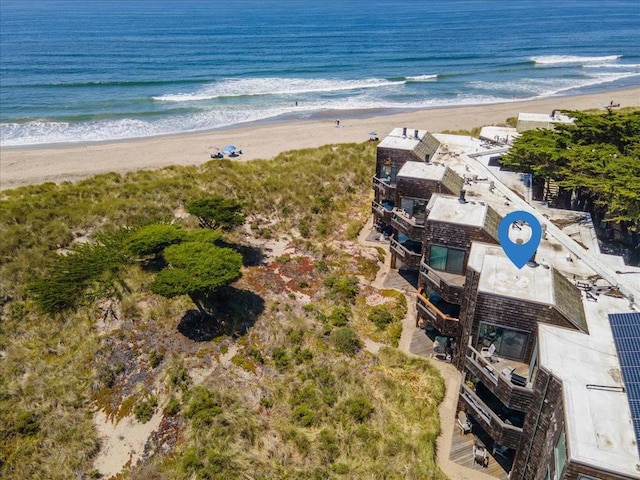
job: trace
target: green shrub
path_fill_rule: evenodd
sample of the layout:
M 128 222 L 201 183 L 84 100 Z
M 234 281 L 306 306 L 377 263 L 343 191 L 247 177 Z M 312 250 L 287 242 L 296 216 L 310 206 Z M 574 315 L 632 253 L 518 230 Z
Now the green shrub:
M 323 429 L 320 433 L 318 437 L 318 445 L 323 454 L 325 461 L 331 462 L 337 458 L 340 452 L 338 437 L 331 430 L 327 429 Z
M 347 325 L 351 314 L 350 310 L 343 307 L 336 307 L 329 316 L 328 319 L 333 326 L 342 327 Z
M 175 397 L 171 397 L 164 411 L 165 415 L 170 416 L 174 416 L 178 414 L 180 412 L 181 408 L 181 402 Z
M 149 362 L 152 369 L 156 368 L 162 361 L 164 357 L 163 355 L 159 353 L 154 349 L 149 353 Z
M 331 468 L 335 473 L 340 475 L 344 475 L 349 473 L 349 466 L 343 463 L 334 463 Z
M 169 385 L 173 388 L 179 389 L 183 391 L 187 390 L 191 380 L 185 368 L 178 368 L 171 371 L 168 375 L 168 379 Z
M 308 427 L 313 426 L 316 422 L 317 418 L 317 414 L 315 410 L 306 405 L 302 404 L 295 407 L 292 412 L 292 417 L 293 421 L 300 425 L 304 427 Z
M 197 448 L 195 446 L 191 446 L 186 449 L 182 456 L 181 463 L 181 469 L 184 474 L 188 474 L 190 475 L 197 472 L 202 469 L 204 465 L 200 458 Z
M 215 418 L 223 412 L 220 400 L 214 392 L 208 390 L 204 387 L 200 386 L 196 386 L 188 393 L 189 400 L 184 416 L 191 420 L 192 424 L 197 428 L 201 428 L 212 424 Z
M 332 331 L 332 338 L 334 346 L 341 352 L 350 355 L 355 354 L 362 346 L 362 344 L 354 330 L 348 327 L 342 327 Z
M 17 416 L 13 429 L 17 433 L 21 435 L 28 436 L 35 435 L 40 429 L 40 425 L 38 417 L 35 412 L 20 412 Z
M 399 322 L 397 322 L 392 324 L 387 327 L 387 332 L 391 341 L 393 347 L 398 347 L 402 332 L 404 326 Z
M 150 396 L 138 402 L 137 402 L 133 410 L 134 415 L 137 420 L 142 423 L 148 422 L 152 417 L 155 412 L 156 408 L 158 404 L 157 396 Z
M 330 296 L 335 299 L 351 303 L 355 302 L 355 298 L 359 292 L 358 279 L 352 276 L 344 276 L 338 277 L 332 276 L 328 276 L 323 283 L 330 291 Z
M 310 349 L 306 348 L 301 348 L 297 345 L 293 350 L 293 358 L 296 364 L 300 365 L 298 364 L 309 362 L 313 359 L 313 353 Z
M 394 319 L 393 314 L 389 311 L 387 307 L 383 305 L 379 305 L 372 308 L 368 315 L 368 320 L 375 324 L 379 329 L 385 328 L 388 324 L 392 323 Z
M 352 397 L 342 401 L 338 408 L 343 418 L 347 418 L 361 424 L 368 419 L 373 414 L 374 410 L 373 406 L 371 405 L 369 401 L 362 397 Z
M 285 370 L 289 365 L 289 360 L 286 349 L 280 347 L 276 347 L 273 351 L 272 355 L 274 363 L 279 370 Z

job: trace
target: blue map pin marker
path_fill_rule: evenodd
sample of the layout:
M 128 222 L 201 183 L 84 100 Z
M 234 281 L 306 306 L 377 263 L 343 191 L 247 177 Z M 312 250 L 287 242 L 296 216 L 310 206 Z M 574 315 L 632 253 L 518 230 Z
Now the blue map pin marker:
M 537 219 L 532 214 L 525 211 L 515 211 L 506 215 L 500 223 L 498 229 L 498 235 L 500 243 L 507 256 L 518 269 L 521 269 L 531 258 L 538 248 L 542 235 L 541 226 Z M 509 228 L 516 221 L 526 222 L 529 226 L 531 230 L 531 236 L 528 242 L 520 244 L 512 242 L 509 236 Z

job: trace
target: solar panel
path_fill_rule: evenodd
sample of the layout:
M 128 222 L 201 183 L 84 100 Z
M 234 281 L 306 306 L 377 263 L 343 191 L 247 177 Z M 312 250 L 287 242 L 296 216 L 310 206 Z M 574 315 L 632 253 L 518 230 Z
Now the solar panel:
M 639 452 L 640 454 L 640 313 L 624 313 L 620 314 L 608 314 L 615 345 L 621 367 L 623 380 L 625 385 L 627 397 L 630 409 Z

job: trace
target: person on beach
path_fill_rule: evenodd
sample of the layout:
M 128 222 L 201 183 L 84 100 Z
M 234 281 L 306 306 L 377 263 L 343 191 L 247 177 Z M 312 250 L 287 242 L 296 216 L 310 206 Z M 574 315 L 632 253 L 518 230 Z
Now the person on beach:
M 338 119 L 336 119 L 335 124 L 336 122 L 336 127 L 339 127 L 340 123 L 340 120 Z

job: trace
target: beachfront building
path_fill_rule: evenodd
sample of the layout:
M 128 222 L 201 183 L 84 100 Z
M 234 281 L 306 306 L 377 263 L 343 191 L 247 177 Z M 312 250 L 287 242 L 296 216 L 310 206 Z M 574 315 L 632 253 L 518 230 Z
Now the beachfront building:
M 441 143 L 425 130 L 409 130 L 406 128 L 395 128 L 377 147 L 376 172 L 373 178 L 374 196 L 372 209 L 377 229 L 391 240 L 392 266 L 396 269 L 398 260 L 410 270 L 418 271 L 421 259 L 427 203 L 434 193 L 457 193 L 463 187 L 463 180 L 449 168 L 441 164 L 431 162 L 431 158 L 437 157 Z
M 514 480 L 615 480 L 640 478 L 640 309 L 638 305 L 640 269 L 625 268 L 635 275 L 622 277 L 616 273 L 620 259 L 601 253 L 588 213 L 556 210 L 532 201 L 526 176 L 501 170 L 495 159 L 509 148 L 466 137 L 427 133 L 419 130 L 397 129 L 380 143 L 374 181 L 373 217 L 387 229 L 393 268 L 419 268 L 416 298 L 416 322 L 433 344 L 432 358 L 452 363 L 460 374 L 460 389 L 455 410 L 465 413 L 459 423 L 461 439 L 473 438 L 468 454 L 477 460 L 478 450 L 492 453 L 488 464 L 500 464 L 496 477 Z M 522 269 L 515 268 L 499 245 L 497 231 L 503 216 L 518 209 L 532 212 L 542 225 L 543 237 L 537 251 Z M 522 222 L 509 227 L 510 240 L 527 242 L 531 229 Z M 409 256 L 396 246 L 405 238 L 420 245 Z M 486 468 L 483 461 L 473 463 L 474 468 Z

